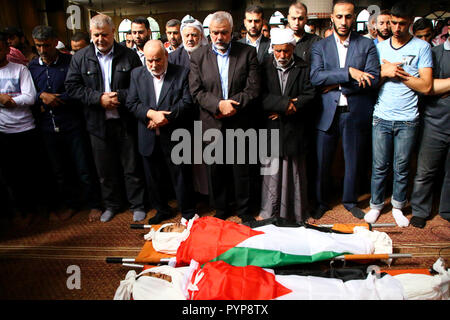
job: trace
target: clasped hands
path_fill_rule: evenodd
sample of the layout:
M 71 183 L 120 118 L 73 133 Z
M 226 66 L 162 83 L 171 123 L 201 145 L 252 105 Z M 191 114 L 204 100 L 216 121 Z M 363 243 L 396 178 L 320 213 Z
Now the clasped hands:
M 296 113 L 297 111 L 295 104 L 298 100 L 297 98 L 293 98 L 295 99 L 290 99 L 287 107 L 285 113 L 285 115 L 291 115 Z M 276 120 L 279 118 L 279 114 L 277 113 L 271 113 L 268 117 L 271 121 Z
M 362 71 L 352 67 L 349 67 L 349 73 L 350 77 L 358 82 L 359 87 L 367 88 L 365 87 L 367 86 L 371 86 L 372 84 L 370 80 L 375 78 L 374 76 L 369 73 L 365 72 Z M 330 85 L 322 87 L 322 89 L 321 93 L 324 94 L 329 92 L 335 89 L 339 88 L 339 84 L 332 84 L 334 85 Z
M 57 107 L 64 104 L 66 102 L 59 98 L 60 94 L 55 94 L 44 92 L 43 91 L 39 97 L 45 105 L 47 105 L 51 107 Z
M 118 108 L 120 105 L 120 103 L 118 99 L 118 95 L 117 92 L 104 92 L 101 97 L 100 102 L 101 106 L 107 110 L 112 110 Z
M 7 108 L 12 108 L 17 107 L 17 105 L 15 101 L 14 101 L 12 97 L 6 94 L 0 94 L 0 104 Z
M 149 122 L 147 126 L 148 129 L 155 130 L 168 124 L 169 121 L 167 120 L 166 115 L 168 115 L 172 113 L 168 111 L 158 111 L 150 109 L 147 113 L 147 117 L 149 120 Z
M 215 116 L 216 119 L 220 119 L 228 117 L 235 115 L 237 111 L 235 107 L 236 106 L 240 105 L 240 103 L 234 100 L 228 99 L 230 100 L 221 100 L 219 103 L 218 113 Z

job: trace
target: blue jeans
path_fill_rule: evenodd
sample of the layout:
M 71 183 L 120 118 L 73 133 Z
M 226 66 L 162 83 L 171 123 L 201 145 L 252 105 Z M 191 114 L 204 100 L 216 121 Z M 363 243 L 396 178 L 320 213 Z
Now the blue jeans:
M 371 193 L 370 208 L 380 210 L 384 207 L 386 182 L 391 166 L 393 170 L 393 190 L 391 203 L 394 208 L 401 209 L 407 204 L 407 188 L 411 154 L 415 145 L 419 127 L 419 121 L 389 121 L 373 116 L 372 141 L 372 149 L 373 157 L 372 166 Z

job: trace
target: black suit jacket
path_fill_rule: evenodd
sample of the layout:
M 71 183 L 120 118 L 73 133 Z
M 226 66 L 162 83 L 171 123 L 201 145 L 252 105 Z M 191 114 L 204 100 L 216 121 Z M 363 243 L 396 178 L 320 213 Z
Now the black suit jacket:
M 265 122 L 266 129 L 279 129 L 279 138 L 280 156 L 288 156 L 299 155 L 305 152 L 306 145 L 305 130 L 306 123 L 312 120 L 305 117 L 306 112 L 314 98 L 315 94 L 315 90 L 310 81 L 309 76 L 309 65 L 304 61 L 294 55 L 294 64 L 288 76 L 284 94 L 282 94 L 279 79 L 278 72 L 274 64 L 274 60 L 273 56 L 268 57 L 264 62 L 262 68 L 262 75 L 265 80 L 263 84 L 262 105 L 264 110 Z M 288 106 L 289 100 L 296 98 L 299 100 L 295 103 L 297 112 L 291 115 L 286 115 L 285 112 Z M 267 119 L 270 113 L 277 113 L 280 117 L 275 120 Z M 268 136 L 270 142 L 270 133 Z
M 187 68 L 191 67 L 190 66 L 190 60 L 189 55 L 185 49 L 184 50 L 184 46 L 180 46 L 180 47 L 176 49 L 176 50 L 169 53 L 169 63 L 184 66 Z
M 100 100 L 105 88 L 100 65 L 96 55 L 94 46 L 92 43 L 88 46 L 80 50 L 73 56 L 65 82 L 66 89 L 70 97 L 79 100 L 84 106 L 87 129 L 90 133 L 101 138 L 105 138 L 105 123 L 106 119 L 105 110 L 100 104 Z M 115 42 L 114 45 L 114 55 L 112 65 L 112 77 L 111 90 L 118 93 L 118 98 L 121 105 L 117 108 L 121 119 L 129 128 L 135 128 L 135 123 L 134 118 L 125 107 L 130 81 L 130 74 L 133 69 L 142 65 L 138 56 L 134 51 Z
M 296 47 L 294 52 L 296 56 L 301 58 L 306 62 L 309 64 L 311 59 L 311 48 L 313 44 L 314 43 L 318 41 L 322 40 L 322 38 L 314 34 L 307 33 L 305 32 L 302 38 L 298 41 L 297 42 Z
M 139 67 L 132 71 L 130 87 L 126 104 L 129 111 L 133 113 L 138 120 L 138 134 L 139 152 L 144 156 L 150 156 L 154 149 L 156 135 L 156 131 L 147 128 L 149 121 L 147 117 L 147 112 L 151 109 L 159 111 L 169 111 L 172 113 L 165 117 L 170 121 L 167 125 L 160 128 L 161 147 L 171 149 L 175 144 L 171 139 L 171 135 L 174 130 L 178 128 L 187 128 L 192 118 L 192 100 L 189 91 L 188 78 L 189 70 L 181 66 L 169 63 L 158 102 L 156 98 L 153 83 L 153 78 L 146 66 Z
M 258 61 L 260 64 L 264 62 L 264 61 L 269 55 L 268 51 L 270 47 L 270 43 L 271 43 L 270 39 L 266 38 L 267 37 L 262 36 L 259 47 L 257 53 L 257 57 Z M 238 42 L 245 44 L 247 44 L 246 41 L 246 37 L 244 37 L 237 41 Z
M 216 55 L 212 50 L 211 44 L 202 47 L 195 51 L 191 56 L 190 74 L 189 77 L 190 91 L 195 103 L 200 106 L 200 118 L 204 132 L 212 127 L 217 129 L 228 128 L 248 128 L 252 120 L 249 108 L 258 96 L 260 92 L 260 71 L 255 48 L 238 42 L 233 42 L 231 46 L 229 60 L 228 87 L 228 98 L 236 101 L 241 104 L 236 107 L 237 113 L 229 118 L 216 119 L 215 116 L 218 112 L 219 103 L 223 98 L 222 89 Z

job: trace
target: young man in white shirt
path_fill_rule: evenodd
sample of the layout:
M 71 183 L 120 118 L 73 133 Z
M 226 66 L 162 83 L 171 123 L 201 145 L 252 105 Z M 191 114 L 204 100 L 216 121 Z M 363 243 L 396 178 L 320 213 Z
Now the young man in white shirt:
M 37 212 L 38 205 L 44 205 L 43 188 L 39 185 L 42 180 L 41 173 L 46 171 L 39 165 L 41 161 L 38 136 L 35 129 L 35 121 L 30 108 L 35 102 L 36 91 L 29 71 L 24 65 L 8 62 L 6 57 L 9 50 L 6 36 L 0 33 L 0 149 L 3 155 L 0 159 L 0 169 L 6 183 L 12 192 L 13 205 L 26 221 L 30 222 L 31 214 Z

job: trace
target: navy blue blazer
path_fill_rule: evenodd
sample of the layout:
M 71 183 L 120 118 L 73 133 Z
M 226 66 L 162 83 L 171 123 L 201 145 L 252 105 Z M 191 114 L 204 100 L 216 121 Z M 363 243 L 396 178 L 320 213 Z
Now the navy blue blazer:
M 380 64 L 377 51 L 373 41 L 354 32 L 350 34 L 350 41 L 346 59 L 346 63 L 344 68 L 340 68 L 339 59 L 335 37 L 331 36 L 314 43 L 311 50 L 311 65 L 310 76 L 312 85 L 317 87 L 320 91 L 320 87 L 338 84 L 342 89 L 342 93 L 346 95 L 352 119 L 356 128 L 364 128 L 370 124 L 371 119 L 373 112 L 373 107 L 376 101 L 377 86 L 379 81 L 380 71 Z M 318 106 L 318 116 L 316 128 L 322 131 L 328 131 L 332 124 L 335 115 L 341 91 L 337 88 L 321 95 L 322 101 L 322 105 Z M 364 88 L 358 86 L 358 82 L 350 77 L 349 70 L 349 66 L 374 75 L 375 79 L 371 79 L 372 86 Z
M 185 67 L 169 63 L 161 91 L 160 96 L 157 102 L 153 85 L 153 78 L 146 66 L 144 66 L 134 69 L 131 74 L 130 87 L 128 93 L 126 105 L 129 111 L 133 113 L 138 120 L 138 136 L 139 152 L 144 156 L 150 156 L 154 149 L 156 135 L 156 131 L 147 128 L 149 121 L 147 117 L 147 112 L 151 109 L 158 111 L 169 111 L 172 113 L 166 116 L 169 122 L 167 125 L 160 128 L 161 147 L 171 149 L 176 143 L 171 141 L 171 135 L 174 130 L 178 128 L 187 128 L 192 120 L 192 112 L 193 104 L 189 89 L 189 70 Z
M 169 53 L 169 55 L 168 62 L 174 64 L 184 66 L 187 68 L 190 68 L 190 60 L 188 52 L 184 49 L 184 46 L 180 46 L 180 47 L 176 49 L 176 50 Z

